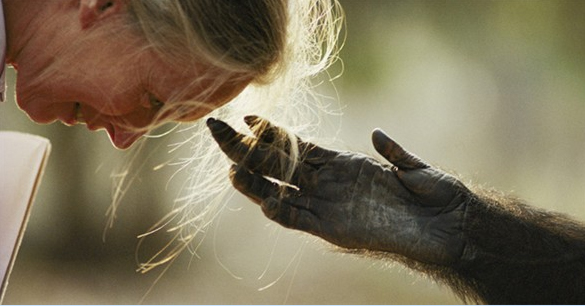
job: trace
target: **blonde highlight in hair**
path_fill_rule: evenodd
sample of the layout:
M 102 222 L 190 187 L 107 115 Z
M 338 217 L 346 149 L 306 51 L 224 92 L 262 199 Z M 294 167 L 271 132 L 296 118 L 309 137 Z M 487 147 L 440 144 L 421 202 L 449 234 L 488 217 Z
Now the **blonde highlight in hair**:
M 204 62 L 223 70 L 255 78 L 265 75 L 277 63 L 281 62 L 281 53 L 284 48 L 287 19 L 285 0 L 267 0 L 250 2 L 242 1 L 227 1 L 207 0 L 187 1 L 165 0 L 151 1 L 131 0 L 129 7 L 130 16 L 139 26 L 142 33 L 154 47 L 172 61 L 176 61 L 182 65 L 190 61 Z
M 160 0 L 154 1 L 130 0 L 130 12 L 137 29 L 143 33 L 153 48 L 169 61 L 178 64 L 193 62 L 203 62 L 214 68 L 215 73 L 224 72 L 217 83 L 210 85 L 211 91 L 219 87 L 221 82 L 248 78 L 252 81 L 243 91 L 228 103 L 210 113 L 214 117 L 220 118 L 240 130 L 245 129 L 242 118 L 246 115 L 253 114 L 263 117 L 286 129 L 291 133 L 281 137 L 295 143 L 294 133 L 309 141 L 316 134 L 324 114 L 329 112 L 329 107 L 315 91 L 317 77 L 336 61 L 339 48 L 338 40 L 343 24 L 343 12 L 337 0 L 291 0 L 224 1 L 210 0 Z M 151 229 L 143 238 L 163 228 L 168 232 L 172 232 L 172 240 L 162 250 L 140 265 L 139 271 L 146 272 L 158 266 L 172 261 L 187 248 L 194 253 L 198 245 L 196 238 L 204 236 L 205 230 L 228 202 L 227 198 L 233 191 L 227 175 L 230 163 L 214 142 L 202 119 L 176 128 L 184 139 L 170 151 L 188 148 L 191 155 L 183 158 L 176 164 L 181 171 L 187 171 L 189 176 L 170 213 Z M 126 168 L 119 177 L 114 192 L 114 201 L 109 214 L 113 218 L 128 182 L 132 181 Z M 290 166 L 284 170 L 291 174 L 295 163 L 282 161 Z M 211 80 L 214 76 L 210 74 L 205 76 Z M 185 103 L 200 103 L 199 100 Z

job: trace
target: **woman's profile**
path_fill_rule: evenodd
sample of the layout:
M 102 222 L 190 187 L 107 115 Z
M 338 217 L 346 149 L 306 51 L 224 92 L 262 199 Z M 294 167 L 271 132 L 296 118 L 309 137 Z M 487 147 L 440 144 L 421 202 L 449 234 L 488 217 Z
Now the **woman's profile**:
M 114 147 L 128 149 L 149 133 L 167 123 L 190 123 L 192 136 L 185 142 L 192 146 L 191 155 L 185 158 L 190 176 L 185 188 L 188 194 L 180 196 L 179 207 L 171 212 L 172 218 L 178 217 L 180 244 L 142 267 L 146 270 L 180 253 L 191 238 L 210 222 L 221 200 L 220 196 L 230 183 L 222 178 L 225 161 L 218 150 L 211 145 L 211 136 L 199 120 L 212 112 L 225 120 L 239 118 L 252 111 L 302 133 L 300 128 L 314 126 L 317 116 L 311 115 L 319 107 L 312 95 L 312 79 L 329 66 L 336 57 L 338 35 L 342 21 L 342 13 L 336 1 L 324 0 L 287 1 L 283 0 L 242 1 L 184 0 L 145 1 L 141 0 L 54 0 L 49 1 L 7 0 L 2 2 L 5 19 L 5 63 L 16 70 L 16 102 L 32 121 L 43 124 L 59 122 L 69 126 L 84 124 L 90 131 L 105 130 Z M 123 175 L 115 192 L 110 214 L 113 220 L 129 179 Z

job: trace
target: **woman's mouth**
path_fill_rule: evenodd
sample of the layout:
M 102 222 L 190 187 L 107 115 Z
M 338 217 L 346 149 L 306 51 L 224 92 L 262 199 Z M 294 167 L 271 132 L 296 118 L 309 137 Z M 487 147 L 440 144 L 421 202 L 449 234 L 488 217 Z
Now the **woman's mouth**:
M 75 105 L 75 110 L 74 121 L 77 123 L 85 123 L 85 120 L 82 112 L 81 111 L 81 104 L 78 102 L 76 102 Z
M 77 124 L 78 123 L 83 122 L 83 116 L 81 112 L 81 104 L 77 102 L 76 102 L 74 104 L 73 102 L 73 107 L 72 111 L 71 108 L 63 109 L 60 113 L 60 114 L 56 116 L 58 120 L 59 120 L 63 123 L 68 126 L 73 126 Z
M 88 129 L 94 131 L 104 129 L 106 130 L 114 146 L 120 149 L 125 149 L 129 147 L 139 138 L 144 134 L 144 131 L 132 130 L 127 127 L 119 126 L 112 122 L 101 120 L 99 115 L 94 113 L 92 109 L 88 107 L 84 107 L 81 102 L 74 102 L 72 110 L 69 105 L 69 110 L 66 115 L 59 118 L 65 125 L 72 126 L 78 124 L 85 124 Z

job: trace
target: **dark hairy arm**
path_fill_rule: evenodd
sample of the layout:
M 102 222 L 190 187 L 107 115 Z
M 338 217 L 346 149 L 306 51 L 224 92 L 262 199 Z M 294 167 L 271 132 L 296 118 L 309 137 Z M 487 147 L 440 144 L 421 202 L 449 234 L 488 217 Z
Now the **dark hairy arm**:
M 467 246 L 459 264 L 452 266 L 459 278 L 465 280 L 473 290 L 484 302 L 492 304 L 585 304 L 585 226 L 563 215 L 537 209 L 529 206 L 516 199 L 478 190 L 475 198 L 469 205 L 464 229 L 467 242 Z
M 231 168 L 230 177 L 235 188 L 259 205 L 266 216 L 284 226 L 316 235 L 350 252 L 391 258 L 447 284 L 464 300 L 494 304 L 585 303 L 585 226 L 564 216 L 536 209 L 511 198 L 478 189 L 470 189 L 454 177 L 431 166 L 405 150 L 380 130 L 373 131 L 372 139 L 375 149 L 390 163 L 382 163 L 371 157 L 357 153 L 329 150 L 287 135 L 282 129 L 261 118 L 250 116 L 245 119 L 254 134 L 249 136 L 237 132 L 222 121 L 209 119 L 208 126 L 223 152 L 236 163 Z

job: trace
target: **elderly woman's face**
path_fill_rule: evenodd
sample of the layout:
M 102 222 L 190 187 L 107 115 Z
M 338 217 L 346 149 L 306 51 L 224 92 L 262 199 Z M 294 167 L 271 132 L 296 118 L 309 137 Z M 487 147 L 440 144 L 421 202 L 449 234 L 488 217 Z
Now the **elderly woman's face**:
M 17 66 L 17 100 L 20 107 L 36 122 L 45 123 L 60 121 L 68 125 L 84 122 L 90 130 L 106 129 L 115 147 L 126 148 L 145 133 L 143 127 L 151 126 L 155 120 L 160 120 L 159 113 L 162 103 L 169 103 L 170 99 L 176 99 L 179 92 L 182 100 L 192 99 L 202 92 L 201 86 L 193 86 L 193 82 L 207 70 L 199 65 L 169 66 L 151 49 L 145 48 L 145 42 L 134 34 L 124 33 L 124 26 L 120 25 L 120 31 L 116 31 L 114 26 L 69 30 L 53 33 L 35 35 L 29 43 L 29 48 L 23 49 Z M 199 118 L 230 99 L 242 90 L 245 83 L 218 91 L 209 101 L 203 101 L 208 107 L 195 107 L 174 117 L 183 120 L 193 120 Z M 52 24 L 46 25 L 46 31 L 64 26 L 69 20 L 57 19 Z M 72 16 L 69 24 L 80 21 Z
M 138 51 L 139 47 L 118 46 L 120 51 L 136 53 L 132 56 L 116 54 L 115 48 L 97 45 L 93 48 L 82 53 L 89 55 L 70 62 L 58 61 L 43 67 L 20 66 L 18 70 L 17 90 L 18 104 L 35 122 L 48 123 L 58 120 L 68 125 L 83 123 L 91 130 L 105 129 L 114 145 L 119 148 L 127 148 L 145 132 L 143 128 L 154 124 L 161 106 L 173 96 L 176 90 L 189 87 L 191 81 L 196 79 L 199 73 L 196 68 L 180 71 L 168 67 L 149 52 Z M 34 75 L 30 77 L 26 70 L 38 71 L 36 68 L 56 70 L 57 76 L 51 72 L 39 71 L 48 75 L 47 79 L 39 79 Z M 189 114 L 185 114 L 182 120 L 195 119 L 205 114 L 204 110 L 193 109 Z M 196 96 L 197 92 L 189 94 Z

